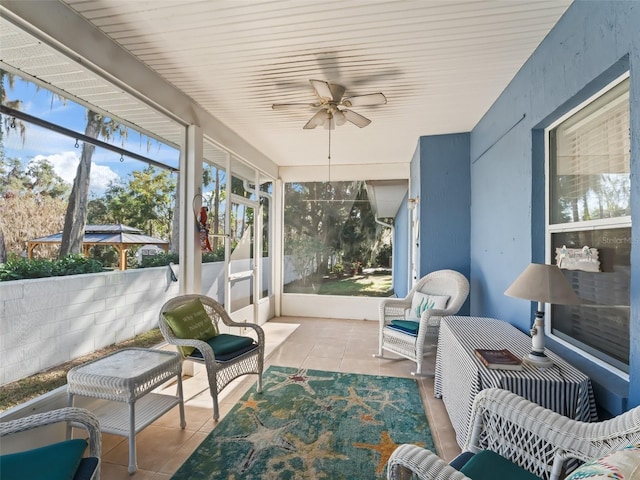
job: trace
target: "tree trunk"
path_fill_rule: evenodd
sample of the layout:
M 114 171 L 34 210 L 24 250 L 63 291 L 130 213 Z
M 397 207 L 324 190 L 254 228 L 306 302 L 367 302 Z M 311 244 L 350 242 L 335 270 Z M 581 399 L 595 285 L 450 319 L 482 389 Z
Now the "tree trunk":
M 87 207 L 89 191 L 92 156 L 95 150 L 95 146 L 84 141 L 80 160 L 66 211 L 60 251 L 60 258 L 72 253 L 82 253 L 83 238 L 87 215 Z M 103 123 L 103 116 L 89 110 L 85 134 L 92 138 L 97 138 Z
M 2 228 L 0 228 L 0 264 L 2 263 L 6 263 L 7 259 L 6 244 L 5 246 L 4 234 Z

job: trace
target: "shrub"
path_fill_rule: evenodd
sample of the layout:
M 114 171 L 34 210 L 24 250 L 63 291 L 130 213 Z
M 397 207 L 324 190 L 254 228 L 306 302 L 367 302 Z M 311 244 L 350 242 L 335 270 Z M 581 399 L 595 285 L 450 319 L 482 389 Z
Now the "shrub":
M 138 268 L 148 268 L 152 267 L 165 266 L 171 264 L 179 264 L 179 256 L 174 253 L 157 253 L 159 254 L 148 256 L 144 256 Z M 202 263 L 211 263 L 225 260 L 224 259 L 224 246 L 213 252 L 202 252 Z
M 155 255 L 145 255 L 142 259 L 139 268 L 148 268 L 152 267 L 165 266 L 171 263 L 178 264 L 179 260 L 178 254 L 172 253 L 159 253 Z
M 11 256 L 8 261 L 0 266 L 0 281 L 7 281 L 25 279 L 30 279 L 91 273 L 95 273 L 103 271 L 103 265 L 98 261 L 92 259 L 88 259 L 81 255 L 69 255 L 61 259 L 47 260 L 49 259 L 39 259 L 19 258 L 14 255 Z

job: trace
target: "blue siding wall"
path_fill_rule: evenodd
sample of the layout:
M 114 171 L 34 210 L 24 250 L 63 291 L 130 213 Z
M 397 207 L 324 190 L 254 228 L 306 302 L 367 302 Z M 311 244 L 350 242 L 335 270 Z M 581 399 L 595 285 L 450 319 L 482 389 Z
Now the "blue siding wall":
M 533 306 L 529 302 L 504 296 L 503 292 L 529 263 L 544 261 L 544 154 L 542 129 L 570 107 L 605 85 L 628 66 L 631 73 L 631 154 L 633 230 L 632 234 L 631 357 L 629 385 L 591 363 L 583 361 L 579 366 L 594 379 L 598 400 L 612 413 L 640 404 L 640 227 L 640 52 L 640 1 L 589 1 L 577 0 L 570 7 L 474 129 L 470 138 L 471 176 L 471 225 L 470 234 L 471 314 L 497 317 L 506 320 L 526 332 L 530 326 Z M 557 344 L 549 344 L 552 349 L 574 361 L 580 361 Z M 624 399 L 628 389 L 628 404 Z
M 410 194 L 413 199 L 419 197 L 418 210 L 419 226 L 419 258 L 415 259 L 418 266 L 418 278 L 436 270 L 445 269 L 455 269 L 469 278 L 470 204 L 469 133 L 453 134 L 421 137 L 411 163 L 411 175 Z M 461 314 L 469 314 L 469 301 L 460 310 Z M 404 272 L 408 268 L 408 264 L 404 265 Z
M 469 133 L 454 134 L 420 137 L 420 148 L 421 179 L 420 186 L 420 259 L 419 277 L 440 269 L 455 269 L 469 278 L 470 202 Z

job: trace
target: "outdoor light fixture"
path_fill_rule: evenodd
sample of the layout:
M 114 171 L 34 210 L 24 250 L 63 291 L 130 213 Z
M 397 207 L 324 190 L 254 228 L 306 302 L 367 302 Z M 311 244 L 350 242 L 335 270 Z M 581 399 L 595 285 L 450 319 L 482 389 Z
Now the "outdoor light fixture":
M 549 368 L 554 364 L 544 353 L 545 344 L 544 331 L 544 307 L 545 303 L 571 305 L 580 303 L 580 299 L 575 293 L 560 269 L 555 265 L 531 263 L 503 294 L 509 296 L 539 302 L 531 331 L 532 341 L 532 351 L 522 360 L 539 368 Z

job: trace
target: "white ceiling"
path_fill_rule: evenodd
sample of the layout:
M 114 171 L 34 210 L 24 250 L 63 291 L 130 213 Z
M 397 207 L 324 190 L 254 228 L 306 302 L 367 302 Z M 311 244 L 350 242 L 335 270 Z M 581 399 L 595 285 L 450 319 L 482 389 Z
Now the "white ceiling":
M 70 7 L 280 166 L 323 165 L 327 162 L 328 130 L 302 130 L 314 110 L 273 111 L 271 103 L 315 101 L 309 79 L 325 80 L 345 86 L 347 96 L 383 91 L 388 100 L 386 106 L 353 108 L 373 122 L 362 130 L 349 123 L 331 132 L 331 164 L 381 164 L 410 162 L 419 136 L 470 131 L 566 9 L 571 0 L 444 1 L 428 0 L 375 1 L 371 0 L 327 0 L 320 2 L 301 0 L 244 1 L 228 0 L 65 0 Z M 92 96 L 90 87 L 85 93 L 91 102 L 161 136 L 170 134 L 135 111 L 119 112 L 120 107 L 109 104 L 107 91 Z M 46 81 L 70 92 L 76 88 L 62 78 Z M 3 23 L 3 47 L 7 40 Z M 3 63 L 9 58 L 3 50 Z M 30 75 L 43 75 L 35 70 Z

